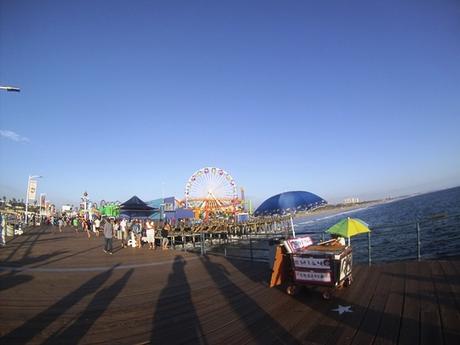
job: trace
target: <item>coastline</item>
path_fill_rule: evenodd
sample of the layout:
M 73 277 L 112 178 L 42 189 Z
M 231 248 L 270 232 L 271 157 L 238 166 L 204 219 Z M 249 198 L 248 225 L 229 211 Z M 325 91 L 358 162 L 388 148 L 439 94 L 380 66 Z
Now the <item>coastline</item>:
M 395 201 L 400 199 L 395 199 L 387 200 L 383 199 L 379 200 L 357 203 L 357 204 L 344 205 L 346 204 L 329 205 L 315 209 L 313 211 L 300 214 L 296 214 L 293 221 L 305 220 L 309 220 L 316 217 L 321 216 L 331 216 L 346 212 L 356 211 L 357 210 L 388 203 Z

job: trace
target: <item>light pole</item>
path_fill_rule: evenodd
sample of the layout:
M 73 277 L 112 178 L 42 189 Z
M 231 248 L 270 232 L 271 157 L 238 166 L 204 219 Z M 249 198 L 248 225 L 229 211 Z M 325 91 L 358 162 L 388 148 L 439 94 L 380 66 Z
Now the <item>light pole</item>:
M 29 197 L 29 193 L 30 183 L 32 179 L 40 178 L 44 177 L 40 175 L 29 175 L 28 179 L 28 183 L 26 195 L 26 200 L 25 217 L 25 226 L 27 226 L 28 222 L 28 209 Z
M 11 86 L 1 86 L 0 84 L 0 90 L 4 90 L 8 92 L 20 92 L 20 88 Z

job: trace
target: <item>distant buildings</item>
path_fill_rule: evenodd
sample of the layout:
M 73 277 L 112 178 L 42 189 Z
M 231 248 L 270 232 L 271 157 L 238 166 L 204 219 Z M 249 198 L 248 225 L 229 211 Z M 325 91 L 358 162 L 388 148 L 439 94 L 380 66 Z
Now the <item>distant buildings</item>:
M 353 197 L 349 198 L 345 198 L 343 201 L 343 204 L 355 204 L 360 202 L 360 199 L 357 197 Z
M 68 213 L 72 212 L 72 205 L 71 205 L 65 204 L 67 205 L 62 205 L 61 210 L 62 213 Z

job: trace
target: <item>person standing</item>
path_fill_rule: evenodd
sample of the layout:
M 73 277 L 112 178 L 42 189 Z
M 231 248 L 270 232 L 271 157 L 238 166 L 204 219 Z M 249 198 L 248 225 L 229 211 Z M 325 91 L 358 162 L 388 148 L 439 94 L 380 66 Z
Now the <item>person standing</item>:
M 165 223 L 161 232 L 162 240 L 162 250 L 167 250 L 168 248 L 169 241 L 168 236 L 169 236 L 169 232 L 171 229 L 171 228 L 168 222 L 166 220 Z
M 72 225 L 74 226 L 76 234 L 77 232 L 78 234 L 78 221 L 77 217 L 74 217 L 72 220 Z
M 155 249 L 155 225 L 153 221 L 147 221 L 146 224 L 146 229 L 147 227 L 146 233 L 147 241 L 149 245 L 149 249 L 151 250 Z
M 96 237 L 99 237 L 100 225 L 100 219 L 98 218 L 96 218 L 93 224 L 93 231 L 96 235 Z
M 118 220 L 115 220 L 113 224 L 113 231 L 115 238 L 120 239 L 121 237 L 119 233 L 119 228 L 120 228 Z
M 6 226 L 6 220 L 5 216 L 0 214 L 0 244 L 1 246 L 5 246 L 6 244 L 5 238 Z
M 104 225 L 104 229 L 103 231 L 105 240 L 104 251 L 106 253 L 113 254 L 113 247 L 112 242 L 113 232 L 113 228 L 112 221 L 109 219 L 107 219 Z
M 127 246 L 128 236 L 127 222 L 125 218 L 123 218 L 120 223 L 121 236 L 121 240 L 122 244 L 121 243 L 122 248 L 126 247 Z
M 88 238 L 89 240 L 91 237 L 91 230 L 92 228 L 91 221 L 88 217 L 88 219 L 83 218 L 84 229 L 86 230 Z
M 137 220 L 133 221 L 132 230 L 135 236 L 136 243 L 136 247 L 141 248 L 141 227 L 140 222 Z
M 59 232 L 61 232 L 62 234 L 64 223 L 64 222 L 62 218 L 59 218 L 58 222 Z

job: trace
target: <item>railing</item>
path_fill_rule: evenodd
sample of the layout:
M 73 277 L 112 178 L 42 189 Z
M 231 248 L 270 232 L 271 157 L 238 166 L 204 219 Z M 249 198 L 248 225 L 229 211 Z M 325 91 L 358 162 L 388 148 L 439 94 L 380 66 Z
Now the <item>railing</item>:
M 268 262 L 270 249 L 269 242 L 277 238 L 285 238 L 285 232 L 281 233 L 261 233 L 251 234 L 251 233 L 241 237 L 230 237 L 225 241 L 221 243 L 211 245 L 209 241 L 205 240 L 200 243 L 201 254 L 211 253 L 215 255 L 221 255 L 226 257 L 254 261 L 259 261 Z
M 412 222 L 393 224 L 377 225 L 370 227 L 372 232 L 368 234 L 367 239 L 363 236 L 356 236 L 352 240 L 354 255 L 358 257 L 359 261 L 363 262 L 366 255 L 369 266 L 374 260 L 382 262 L 409 259 L 416 259 L 420 261 L 422 258 L 433 258 L 458 254 L 457 248 L 460 246 L 460 214 L 446 215 L 448 214 L 440 214 L 429 218 L 419 219 Z M 367 246 L 367 253 L 363 254 Z M 367 241 L 367 245 L 363 244 Z
M 460 214 L 448 215 L 444 213 L 433 217 L 405 223 L 375 225 L 370 227 L 372 232 L 367 236 L 363 235 L 356 236 L 351 239 L 353 250 L 354 261 L 370 265 L 375 262 L 381 262 L 430 258 L 454 255 L 458 255 L 458 249 L 460 245 Z M 288 224 L 256 232 L 249 231 L 239 236 L 233 236 L 226 233 L 180 233 L 174 232 L 170 234 L 170 244 L 174 249 L 196 251 L 202 254 L 210 253 L 227 257 L 255 261 L 269 261 L 274 247 L 274 240 L 284 238 L 291 234 Z M 311 236 L 314 242 L 325 240 L 326 236 L 323 230 L 307 234 L 303 233 L 297 235 L 306 235 Z M 28 230 L 23 227 L 24 233 Z M 5 236 L 8 231 L 4 229 Z M 158 243 L 162 240 L 157 238 Z
M 441 257 L 443 256 L 458 255 L 458 249 L 460 245 L 460 214 L 451 215 L 441 214 L 433 217 L 405 223 L 379 225 L 371 226 L 371 233 L 351 238 L 353 249 L 354 261 L 362 263 L 366 262 L 370 266 L 374 262 L 382 262 L 406 260 Z M 285 237 L 286 231 L 280 233 L 250 234 L 243 237 L 231 239 L 227 242 L 216 245 L 211 245 L 204 240 L 201 253 L 209 252 L 213 254 L 253 261 L 269 261 L 270 241 L 274 239 Z M 324 232 L 307 233 L 298 234 L 311 236 L 314 242 L 325 240 Z

